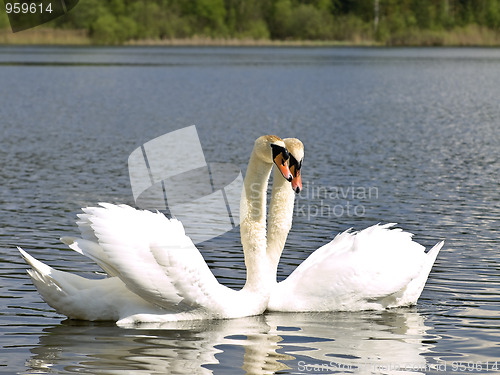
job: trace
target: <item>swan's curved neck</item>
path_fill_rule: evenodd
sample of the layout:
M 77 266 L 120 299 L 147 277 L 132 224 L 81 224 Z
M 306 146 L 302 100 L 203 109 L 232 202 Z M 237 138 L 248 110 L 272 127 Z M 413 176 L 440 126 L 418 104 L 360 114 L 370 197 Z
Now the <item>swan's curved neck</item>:
M 267 232 L 267 257 L 270 269 L 273 274 L 273 283 L 276 283 L 276 275 L 279 262 L 287 237 L 292 225 L 295 194 L 289 182 L 283 178 L 278 170 L 274 168 L 273 179 L 273 184 L 271 200 L 269 208 L 269 216 Z
M 256 155 L 254 150 L 250 158 L 244 182 L 240 210 L 240 231 L 247 271 L 247 279 L 244 289 L 258 290 L 262 293 L 268 291 L 270 284 L 270 278 L 272 277 L 266 255 L 266 200 L 268 181 L 272 167 L 272 163 L 266 163 Z

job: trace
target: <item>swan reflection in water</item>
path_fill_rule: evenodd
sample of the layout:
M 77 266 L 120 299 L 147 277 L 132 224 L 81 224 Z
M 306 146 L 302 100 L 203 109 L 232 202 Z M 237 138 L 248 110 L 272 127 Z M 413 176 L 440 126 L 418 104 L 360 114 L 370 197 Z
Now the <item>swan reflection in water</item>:
M 413 309 L 379 312 L 333 313 L 276 313 L 230 320 L 191 321 L 156 324 L 143 324 L 127 328 L 118 328 L 114 324 L 96 323 L 67 320 L 58 325 L 45 329 L 39 340 L 39 345 L 31 350 L 33 354 L 26 364 L 31 370 L 46 371 L 70 371 L 96 372 L 109 374 L 130 372 L 150 374 L 154 373 L 197 374 L 223 373 L 270 374 L 278 372 L 285 373 L 328 373 L 340 369 L 344 372 L 360 373 L 389 372 L 388 368 L 413 369 L 404 373 L 424 373 L 427 365 L 424 354 L 431 349 L 426 331 L 431 328 L 425 324 L 423 316 Z

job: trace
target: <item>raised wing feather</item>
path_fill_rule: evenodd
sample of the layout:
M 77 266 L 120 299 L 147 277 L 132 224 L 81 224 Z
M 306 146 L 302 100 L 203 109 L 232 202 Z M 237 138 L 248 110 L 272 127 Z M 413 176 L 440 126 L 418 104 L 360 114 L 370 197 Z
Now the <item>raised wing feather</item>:
M 195 307 L 206 307 L 216 303 L 214 293 L 221 287 L 211 272 L 199 251 L 185 234 L 183 226 L 178 220 L 166 218 L 162 213 L 138 210 L 124 205 L 103 204 L 99 207 L 84 208 L 84 227 L 87 232 L 87 238 L 91 238 L 87 229 L 90 227 L 101 248 L 106 259 L 100 259 L 106 264 L 112 265 L 112 272 L 118 276 L 130 290 L 149 302 L 169 310 L 182 311 Z
M 371 304 L 401 291 L 414 279 L 419 275 L 425 262 L 425 248 L 411 239 L 412 235 L 399 229 L 390 229 L 394 224 L 374 225 L 360 232 L 347 231 L 338 235 L 329 243 L 320 248 L 310 255 L 286 280 L 279 284 L 271 299 L 270 309 L 308 311 L 348 310 L 376 308 Z

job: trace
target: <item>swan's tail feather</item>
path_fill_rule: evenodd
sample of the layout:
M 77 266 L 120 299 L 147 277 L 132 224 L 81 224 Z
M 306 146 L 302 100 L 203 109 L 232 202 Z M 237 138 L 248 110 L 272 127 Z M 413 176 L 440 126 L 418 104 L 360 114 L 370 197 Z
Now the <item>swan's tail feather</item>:
M 52 276 L 55 270 L 49 266 L 39 261 L 33 257 L 21 248 L 17 247 L 26 263 L 32 267 L 27 271 L 34 283 L 38 290 L 40 290 L 39 286 L 47 286 L 52 288 L 59 293 L 66 294 L 66 293 L 59 283 Z
M 59 313 L 63 314 L 71 318 L 91 320 L 100 320 L 95 318 L 93 310 L 94 306 L 85 303 L 85 299 L 81 298 L 82 296 L 81 292 L 90 290 L 93 283 L 100 280 L 94 280 L 86 279 L 80 276 L 54 269 L 38 260 L 19 247 L 18 249 L 25 260 L 32 268 L 27 271 L 31 278 L 35 286 L 45 302 L 52 307 Z M 105 318 L 114 318 L 112 315 Z
M 444 241 L 441 241 L 435 245 L 427 254 L 427 265 L 429 269 L 428 270 L 427 274 L 431 272 L 432 267 L 435 262 L 440 251 L 444 244 Z
M 18 246 L 18 249 L 25 260 L 31 267 L 28 272 L 35 286 L 45 302 L 52 307 L 59 313 L 74 319 L 114 321 L 135 313 L 159 313 L 158 309 L 127 289 L 124 283 L 118 277 L 112 277 L 101 279 L 89 279 L 67 272 L 57 270 L 39 261 Z
M 410 282 L 405 290 L 400 302 L 399 302 L 398 306 L 408 305 L 412 305 L 416 304 L 426 284 L 429 275 L 440 251 L 444 244 L 444 240 L 439 242 L 425 254 L 424 264 L 422 266 L 419 276 Z
M 78 283 L 77 278 L 84 279 L 80 277 L 66 272 L 56 270 L 34 258 L 20 247 L 17 247 L 24 259 L 31 268 L 27 271 L 31 278 L 35 286 L 45 302 L 62 314 L 72 317 L 71 311 L 71 303 L 72 297 L 78 288 L 77 285 Z

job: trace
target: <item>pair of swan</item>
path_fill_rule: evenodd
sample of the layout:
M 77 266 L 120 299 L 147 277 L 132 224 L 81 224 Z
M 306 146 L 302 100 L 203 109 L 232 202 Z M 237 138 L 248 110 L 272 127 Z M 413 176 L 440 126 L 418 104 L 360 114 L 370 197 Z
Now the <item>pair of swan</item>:
M 276 283 L 277 266 L 292 222 L 294 194 L 301 189 L 300 173 L 304 152 L 302 143 L 296 139 L 282 140 L 275 136 L 262 136 L 256 140 L 249 162 L 243 188 L 240 211 L 240 229 L 247 273 L 246 283 L 239 292 L 219 284 L 198 250 L 184 232 L 182 224 L 175 219 L 168 219 L 162 213 L 138 210 L 125 205 L 102 204 L 98 207 L 85 207 L 77 222 L 82 238 L 61 238 L 70 248 L 92 259 L 107 273 L 108 277 L 103 279 L 89 279 L 53 269 L 34 258 L 20 248 L 21 254 L 31 267 L 28 272 L 43 299 L 59 312 L 71 318 L 90 320 L 113 320 L 120 324 L 222 318 L 235 318 L 260 314 L 266 310 L 283 311 L 319 311 L 381 309 L 414 304 L 420 295 L 443 242 L 439 243 L 426 254 L 422 246 L 412 241 L 411 234 L 392 228 L 392 224 L 373 226 L 357 233 L 348 231 L 338 235 L 329 243 L 315 251 L 284 282 Z M 274 163 L 275 170 L 266 236 L 266 196 L 268 181 Z

